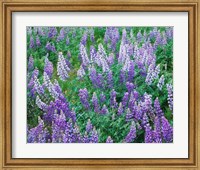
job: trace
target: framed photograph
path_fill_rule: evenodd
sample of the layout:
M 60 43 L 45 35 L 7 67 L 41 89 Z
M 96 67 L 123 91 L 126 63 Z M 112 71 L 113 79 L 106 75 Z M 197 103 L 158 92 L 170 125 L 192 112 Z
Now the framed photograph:
M 157 168 L 164 169 L 199 169 L 199 153 L 200 129 L 198 125 L 199 109 L 199 45 L 199 1 L 164 1 L 160 2 L 152 0 L 146 1 L 100 1 L 96 2 L 86 1 L 58 1 L 54 0 L 38 1 L 9 0 L 1 2 L 1 62 L 1 104 L 0 153 L 0 168 L 4 169 L 35 169 L 39 168 L 46 169 L 52 168 L 71 169 L 153 169 Z

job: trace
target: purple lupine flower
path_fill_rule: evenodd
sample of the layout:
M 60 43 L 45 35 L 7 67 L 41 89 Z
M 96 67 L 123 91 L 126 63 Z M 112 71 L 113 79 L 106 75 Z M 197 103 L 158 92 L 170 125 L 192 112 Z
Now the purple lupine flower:
M 61 28 L 60 33 L 57 37 L 57 42 L 64 40 L 65 36 L 65 32 L 64 28 L 65 27 Z
M 92 131 L 93 127 L 93 126 L 90 119 L 88 119 L 86 126 L 86 132 L 89 133 Z
M 143 114 L 142 123 L 142 125 L 145 129 L 148 123 L 149 125 L 149 119 L 146 113 Z
M 40 48 L 41 44 L 39 36 L 37 36 L 36 39 L 36 44 L 38 48 L 39 46 Z
M 39 70 L 36 68 L 35 68 L 32 74 L 29 82 L 27 88 L 28 86 L 28 90 L 29 89 L 33 88 L 34 84 L 35 77 L 38 77 L 39 73 Z
M 86 46 L 87 40 L 87 32 L 85 32 L 82 37 L 81 42 L 82 45 L 85 46 Z
M 146 85 L 151 85 L 154 79 L 153 75 L 154 69 L 154 64 L 151 64 L 148 68 L 148 70 L 145 82 L 148 84 Z
M 121 40 L 125 45 L 127 41 L 127 33 L 125 27 L 122 31 L 122 40 Z
M 34 60 L 32 56 L 32 54 L 29 58 L 28 65 L 28 71 L 32 71 L 34 68 Z
M 173 142 L 173 129 L 166 118 L 163 116 L 161 117 L 162 129 L 162 134 L 163 138 L 166 143 L 170 143 Z
M 96 127 L 94 127 L 91 133 L 90 142 L 91 143 L 98 143 L 99 137 L 98 138 L 98 133 L 95 128 Z
M 81 143 L 83 140 L 81 135 L 80 132 L 78 125 L 75 123 L 73 131 L 74 136 L 74 140 L 73 138 L 74 142 L 79 143 Z
M 107 27 L 106 30 L 104 37 L 104 41 L 109 47 L 110 45 L 111 50 L 114 52 L 116 49 L 116 45 L 118 41 L 120 38 L 120 36 L 118 28 L 114 27 Z
M 86 50 L 85 46 L 82 44 L 80 44 L 80 54 L 82 61 L 83 66 L 86 66 L 84 67 L 88 66 L 89 62 L 90 63 Z
M 125 59 L 125 62 L 122 69 L 127 72 L 128 70 L 129 72 L 130 66 L 131 61 L 129 56 L 127 55 Z
M 59 97 L 59 94 L 56 90 L 54 86 L 50 80 L 50 79 L 46 72 L 45 71 L 43 76 L 44 82 L 44 86 L 46 87 L 53 98 L 56 99 Z
M 107 61 L 109 65 L 110 66 L 114 64 L 114 54 L 112 53 L 108 56 Z
M 90 31 L 90 38 L 91 42 L 94 42 L 95 40 L 94 34 L 94 30 L 92 28 Z
M 52 52 L 56 52 L 56 49 L 53 43 L 51 46 L 51 50 Z
M 143 100 L 145 101 L 141 102 L 141 110 L 144 112 L 149 113 L 151 109 L 152 105 L 152 95 L 148 95 L 145 91 L 143 98 L 145 98 Z
M 34 87 L 38 94 L 40 95 L 44 94 L 44 89 L 42 85 L 40 83 L 37 77 L 35 75 L 34 80 Z
M 155 79 L 157 79 L 159 75 L 160 71 L 160 65 L 157 65 L 153 73 L 154 80 Z
M 38 27 L 38 35 L 41 36 L 45 36 L 45 31 L 44 33 L 43 27 Z
M 82 139 L 83 144 L 84 143 L 89 143 L 90 141 L 89 137 L 86 131 Z
M 164 81 L 165 79 L 163 74 L 160 78 L 158 83 L 157 86 L 159 89 L 160 90 L 162 90 L 163 84 L 164 86 Z
M 129 122 L 127 121 L 132 121 L 132 120 L 134 117 L 134 112 L 131 111 L 129 107 L 126 111 L 126 121 Z
M 109 135 L 107 139 L 106 138 L 106 143 L 113 143 L 113 141 L 111 137 Z
M 92 83 L 94 87 L 97 87 L 97 81 L 98 83 L 97 79 L 98 81 L 97 77 L 97 73 L 95 68 L 93 66 L 90 70 L 90 76 L 89 76 Z
M 68 77 L 68 71 L 70 71 L 70 69 L 66 63 L 66 61 L 62 53 L 63 52 L 59 52 L 58 58 L 57 69 L 57 73 L 59 77 L 62 81 L 65 81 Z
M 80 100 L 82 104 L 85 108 L 85 109 L 89 109 L 90 107 L 90 105 L 88 101 L 89 97 L 89 96 L 88 92 L 86 88 L 82 89 L 81 90 L 80 88 L 79 93 Z
M 173 115 L 173 88 L 172 84 L 167 84 L 168 98 L 167 97 L 169 107 L 172 112 Z
M 160 105 L 158 98 L 156 98 L 154 102 L 154 109 L 155 107 L 156 114 L 159 118 L 164 115 L 163 111 L 161 110 Z
M 74 108 L 72 108 L 72 110 L 70 114 L 70 117 L 75 124 L 76 121 L 76 111 L 75 113 Z
M 105 51 L 105 49 L 104 49 L 102 44 L 99 44 L 98 47 L 97 58 L 99 59 L 101 67 L 102 67 L 103 72 L 106 72 L 110 70 L 109 67 L 109 66 L 106 60 L 107 59 L 107 55 Z
M 123 114 L 123 110 L 124 111 L 122 103 L 120 101 L 118 109 L 118 115 L 119 115 Z
M 82 65 L 81 65 L 78 71 L 77 72 L 77 77 L 82 78 L 83 78 L 85 74 L 86 74 L 84 69 Z
M 134 84 L 129 82 L 126 83 L 126 88 L 127 88 L 129 95 L 131 93 L 134 88 Z
M 110 70 L 107 75 L 107 80 L 108 88 L 111 89 L 113 88 L 113 78 L 112 71 Z
M 60 115 L 58 114 L 54 114 L 54 116 L 52 124 L 52 143 L 62 143 L 63 141 L 63 139 L 67 123 L 66 124 L 66 119 L 65 114 L 61 111 Z
M 173 27 L 169 27 L 166 29 L 166 33 L 167 39 L 173 39 Z
M 120 84 L 124 84 L 126 80 L 126 72 L 123 70 L 121 70 L 120 73 L 120 77 L 119 78 Z
M 70 40 L 68 36 L 67 35 L 66 42 L 67 47 L 70 43 Z
M 100 94 L 100 101 L 102 105 L 106 100 L 106 97 L 103 92 Z
M 104 89 L 104 79 L 102 74 L 100 73 L 99 73 L 96 78 L 96 82 L 98 87 L 102 89 L 103 87 Z
M 71 119 L 66 123 L 66 128 L 64 133 L 62 137 L 63 139 L 63 143 L 71 143 L 76 141 L 73 141 L 74 137 L 73 131 L 73 127 Z
M 52 47 L 50 42 L 47 42 L 46 46 L 44 47 L 49 51 L 51 51 Z
M 127 105 L 129 98 L 129 93 L 127 92 L 125 92 L 123 97 L 122 100 L 122 105 L 124 109 Z
M 118 108 L 118 103 L 116 101 L 116 94 L 117 94 L 115 90 L 113 89 L 110 94 L 110 104 L 111 108 Z
M 131 125 L 130 130 L 126 137 L 125 136 L 125 141 L 126 143 L 130 143 L 134 141 L 136 137 L 136 128 L 134 120 Z
M 46 104 L 43 102 L 41 100 L 38 95 L 36 98 L 36 104 L 41 110 L 46 111 L 47 107 L 48 108 L 47 104 Z
M 52 62 L 49 61 L 48 56 L 46 56 L 45 60 L 44 73 L 45 71 L 50 78 L 51 78 L 53 73 L 53 66 Z
M 143 37 L 141 33 L 141 32 L 140 30 L 137 34 L 137 41 L 140 42 L 141 42 Z
M 154 134 L 149 124 L 148 125 L 147 127 L 146 125 L 145 132 L 145 143 L 153 143 L 154 136 L 152 135 Z
M 43 120 L 39 117 L 38 118 L 38 125 L 35 127 L 29 130 L 28 131 L 27 138 L 27 142 L 30 143 L 46 143 L 50 140 L 49 135 L 49 133 L 47 129 L 45 127 L 44 129 L 44 124 Z
M 94 46 L 92 44 L 90 47 L 90 59 L 92 63 L 96 62 L 96 50 Z
M 31 49 L 35 48 L 35 44 L 34 39 L 31 35 L 30 39 L 30 43 L 29 48 Z
M 128 81 L 131 82 L 133 81 L 135 71 L 134 70 L 134 63 L 131 59 L 130 64 L 130 66 L 128 72 Z
M 129 101 L 128 106 L 131 110 L 131 111 L 135 110 L 136 100 L 134 96 L 134 94 L 135 93 L 131 92 Z
M 48 34 L 48 38 L 53 38 L 57 35 L 57 31 L 56 27 L 50 27 L 49 30 Z
M 95 112 L 98 113 L 100 112 L 98 101 L 98 99 L 96 93 L 94 92 L 93 94 L 92 101 L 94 109 Z
M 134 109 L 135 111 L 135 118 L 138 120 L 142 120 L 143 112 L 141 109 L 140 102 L 137 106 L 136 104 Z
M 157 143 L 162 143 L 161 127 L 161 122 L 159 117 L 155 117 L 154 122 L 154 127 L 155 125 L 154 130 L 154 142 Z
M 100 113 L 104 115 L 108 113 L 108 110 L 105 104 L 104 104 L 102 108 Z

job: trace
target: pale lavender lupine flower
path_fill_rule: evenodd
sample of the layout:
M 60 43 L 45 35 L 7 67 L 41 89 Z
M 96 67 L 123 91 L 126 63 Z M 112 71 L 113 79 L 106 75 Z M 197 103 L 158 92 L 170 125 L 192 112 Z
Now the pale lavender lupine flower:
M 122 103 L 120 101 L 118 109 L 118 115 L 119 115 L 123 114 L 123 110 L 124 111 Z
M 37 92 L 39 95 L 43 95 L 44 93 L 44 89 L 42 85 L 40 83 L 37 77 L 35 75 L 34 80 L 34 87 Z
M 46 111 L 48 107 L 48 105 L 41 101 L 41 100 L 38 95 L 36 98 L 36 104 L 41 110 Z
M 36 39 L 36 44 L 38 48 L 39 46 L 40 48 L 41 44 L 39 36 L 37 36 Z
M 165 79 L 163 74 L 160 78 L 158 83 L 157 86 L 159 89 L 159 91 L 160 89 L 161 91 L 164 84 Z
M 114 54 L 112 53 L 108 56 L 107 61 L 109 65 L 110 66 L 114 64 Z
M 106 138 L 106 143 L 113 143 L 113 141 L 111 137 L 109 135 L 107 139 Z
M 59 77 L 62 81 L 65 81 L 68 77 L 68 73 L 70 70 L 70 69 L 66 63 L 66 61 L 62 53 L 63 52 L 59 52 L 58 58 L 57 69 L 57 73 Z
M 86 75 L 84 74 L 86 74 L 84 69 L 82 65 L 81 65 L 78 71 L 77 72 L 77 77 L 82 78 Z
M 54 86 L 50 80 L 50 79 L 46 72 L 45 71 L 43 76 L 44 84 L 44 85 L 48 90 L 51 96 L 55 99 L 57 99 L 59 96 L 59 94 L 56 90 Z
M 30 39 L 30 43 L 29 48 L 31 49 L 35 48 L 35 42 L 33 37 L 31 35 Z
M 84 67 L 88 66 L 89 62 L 90 63 L 86 50 L 85 46 L 82 44 L 80 44 L 80 54 L 82 61 L 83 66 L 86 66 Z
M 32 54 L 29 58 L 28 65 L 28 71 L 32 71 L 34 68 L 34 60 L 32 56 Z
M 173 111 L 173 88 L 172 84 L 167 84 L 168 97 L 167 101 L 168 99 L 168 103 L 170 110 Z M 173 113 L 174 112 L 172 112 L 172 113 Z

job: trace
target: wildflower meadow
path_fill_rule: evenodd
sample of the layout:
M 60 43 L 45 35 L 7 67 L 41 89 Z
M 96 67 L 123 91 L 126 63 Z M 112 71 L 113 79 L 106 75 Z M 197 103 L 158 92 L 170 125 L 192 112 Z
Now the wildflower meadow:
M 27 27 L 27 143 L 173 143 L 173 27 Z

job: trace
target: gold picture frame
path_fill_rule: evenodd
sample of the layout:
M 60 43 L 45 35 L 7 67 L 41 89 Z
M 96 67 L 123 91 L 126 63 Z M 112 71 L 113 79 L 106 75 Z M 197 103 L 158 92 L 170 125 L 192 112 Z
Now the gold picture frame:
M 168 1 L 164 0 L 157 1 L 153 0 L 127 0 L 123 1 L 117 0 L 104 0 L 93 2 L 89 0 L 78 1 L 76 0 L 43 0 L 42 2 L 39 0 L 1 0 L 0 4 L 1 10 L 1 15 L 0 20 L 1 24 L 0 31 L 0 60 L 0 78 L 1 82 L 0 89 L 1 89 L 0 96 L 1 101 L 0 106 L 0 169 L 82 169 L 144 169 L 200 169 L 200 141 L 199 108 L 200 104 L 199 95 L 200 78 L 199 77 L 200 68 L 199 64 L 200 54 L 200 47 L 199 43 L 200 39 L 199 32 L 200 27 L 199 24 L 200 12 L 199 8 L 200 2 L 197 0 L 181 0 L 183 1 L 172 0 Z M 12 151 L 12 109 L 11 111 L 12 104 L 12 79 L 11 75 L 12 63 L 12 12 L 48 12 L 81 11 L 97 11 L 122 12 L 126 11 L 151 12 L 188 12 L 189 20 L 189 48 L 189 111 L 189 158 L 182 159 L 178 158 L 174 159 L 173 158 L 139 159 L 71 159 L 29 159 L 13 159 L 11 155 Z

